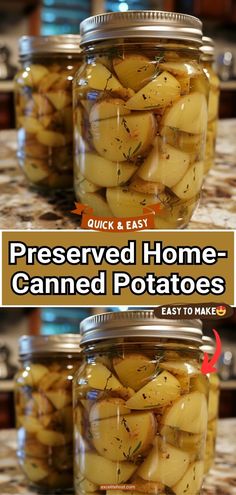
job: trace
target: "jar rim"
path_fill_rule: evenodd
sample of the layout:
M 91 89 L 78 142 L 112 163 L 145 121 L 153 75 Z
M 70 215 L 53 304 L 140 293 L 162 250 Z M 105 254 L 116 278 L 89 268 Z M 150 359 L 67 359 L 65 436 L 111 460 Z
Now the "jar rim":
M 41 353 L 46 355 L 50 353 L 69 354 L 78 354 L 82 351 L 80 347 L 81 335 L 79 334 L 71 334 L 67 334 L 49 335 L 39 335 L 35 336 L 23 335 L 19 340 L 19 356 L 22 358 L 30 354 L 37 354 Z
M 19 40 L 19 56 L 21 57 L 33 54 L 50 54 L 54 53 L 61 54 L 80 54 L 81 52 L 80 43 L 81 39 L 80 35 L 69 34 L 67 35 L 45 36 L 22 36 Z
M 203 36 L 202 39 L 202 46 L 200 47 L 200 51 L 202 55 L 208 56 L 210 57 L 214 56 L 215 52 L 215 44 L 213 39 L 209 37 L 205 36 Z
M 83 320 L 80 325 L 81 341 L 81 346 L 104 340 L 131 337 L 137 338 L 141 337 L 152 338 L 163 340 L 169 339 L 171 340 L 190 341 L 196 345 L 202 345 L 202 325 L 201 321 L 196 319 L 192 320 L 184 319 L 180 320 L 162 319 L 156 317 L 152 308 L 147 310 L 132 310 L 116 312 L 107 312 L 91 316 Z
M 202 45 L 202 22 L 196 17 L 190 15 L 178 13 L 154 10 L 130 10 L 126 12 L 112 12 L 95 15 L 83 20 L 80 25 L 81 42 L 81 46 L 94 42 L 101 41 L 106 39 L 133 38 L 166 38 L 174 40 L 184 40 L 193 42 Z
M 210 355 L 211 356 L 213 356 L 215 352 L 215 344 L 214 339 L 208 336 L 203 335 L 202 340 L 203 344 L 201 347 L 202 352 L 204 352 Z

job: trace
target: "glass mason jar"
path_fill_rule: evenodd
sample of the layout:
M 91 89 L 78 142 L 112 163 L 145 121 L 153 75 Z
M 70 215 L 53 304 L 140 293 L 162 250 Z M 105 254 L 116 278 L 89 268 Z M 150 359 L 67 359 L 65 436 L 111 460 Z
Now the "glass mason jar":
M 200 50 L 202 52 L 201 59 L 201 63 L 205 73 L 209 81 L 210 86 L 208 108 L 208 122 L 207 129 L 206 148 L 204 165 L 206 174 L 214 164 L 215 149 L 216 143 L 217 131 L 218 115 L 219 109 L 220 87 L 220 81 L 215 70 L 214 65 L 214 57 L 215 53 L 214 48 L 214 43 L 212 39 L 208 37 L 203 36 L 202 40 L 203 44 Z
M 208 380 L 200 371 L 202 353 L 199 347 L 202 343 L 201 323 L 196 320 L 158 320 L 150 309 L 102 314 L 85 319 L 81 324 L 82 339 L 81 344 L 84 350 L 84 362 L 74 377 L 74 423 L 75 459 L 74 470 L 76 495 L 84 495 L 89 491 L 110 495 L 115 491 L 116 495 L 124 493 L 138 493 L 188 495 L 196 495 L 200 493 L 203 477 L 205 440 L 207 428 L 207 410 Z
M 217 432 L 217 425 L 219 408 L 220 386 L 220 382 L 219 377 L 217 373 L 211 373 L 208 375 L 209 381 L 209 390 L 208 413 L 208 421 L 207 434 L 205 456 L 205 469 L 204 471 L 206 475 L 211 468 L 214 462 L 215 455 L 215 451 Z M 203 335 L 203 342 L 202 351 L 207 352 L 211 359 L 215 352 L 215 344 L 213 340 L 209 337 Z
M 18 437 L 18 446 L 17 453 L 20 466 L 29 484 L 46 494 L 50 493 L 70 491 L 73 486 L 73 423 L 72 400 L 72 381 L 75 371 L 78 367 L 80 359 L 80 336 L 72 334 L 64 335 L 36 336 L 35 337 L 23 336 L 20 340 L 20 358 L 22 365 L 16 376 L 15 395 L 15 401 Z
M 34 184 L 43 188 L 68 188 L 73 186 L 73 127 L 72 104 L 72 81 L 76 71 L 81 63 L 80 36 L 74 35 L 64 35 L 60 36 L 45 36 L 31 37 L 25 36 L 20 39 L 19 51 L 22 68 L 15 77 L 15 93 L 16 123 L 18 131 L 18 155 L 19 163 L 29 181 Z
M 158 205 L 155 221 L 155 229 L 181 228 L 187 225 L 199 198 L 203 176 L 203 166 L 206 134 L 208 82 L 199 63 L 202 25 L 198 19 L 186 15 L 152 11 L 138 11 L 122 13 L 111 13 L 93 17 L 81 22 L 81 45 L 84 49 L 86 62 L 77 73 L 73 83 L 75 136 L 74 186 L 77 199 L 92 208 L 96 216 L 134 217 L 142 214 L 144 207 Z

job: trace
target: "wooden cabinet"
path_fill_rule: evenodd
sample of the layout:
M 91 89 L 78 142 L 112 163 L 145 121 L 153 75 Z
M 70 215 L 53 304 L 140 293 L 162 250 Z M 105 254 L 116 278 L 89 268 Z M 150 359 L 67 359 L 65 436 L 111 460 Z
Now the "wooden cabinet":
M 235 5 L 235 0 L 223 0 L 225 1 L 219 0 L 210 1 L 202 0 L 194 0 L 193 2 L 194 14 L 199 17 L 203 18 L 214 19 L 218 19 L 222 21 L 227 20 L 232 20 L 232 13 L 234 9 Z
M 236 417 L 236 389 L 221 389 L 220 398 L 219 418 L 225 418 Z
M 13 91 L 11 92 L 5 92 L 0 90 L 0 110 L 1 108 L 0 115 L 0 129 L 7 129 L 14 128 L 15 126 L 14 102 L 14 96 Z

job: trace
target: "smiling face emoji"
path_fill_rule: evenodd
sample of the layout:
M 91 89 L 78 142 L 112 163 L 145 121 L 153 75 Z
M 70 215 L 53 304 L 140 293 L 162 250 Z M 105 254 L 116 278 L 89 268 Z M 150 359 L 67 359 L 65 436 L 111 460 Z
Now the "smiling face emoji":
M 226 307 L 224 306 L 217 306 L 216 308 L 216 312 L 217 316 L 221 317 L 225 315 L 226 313 Z

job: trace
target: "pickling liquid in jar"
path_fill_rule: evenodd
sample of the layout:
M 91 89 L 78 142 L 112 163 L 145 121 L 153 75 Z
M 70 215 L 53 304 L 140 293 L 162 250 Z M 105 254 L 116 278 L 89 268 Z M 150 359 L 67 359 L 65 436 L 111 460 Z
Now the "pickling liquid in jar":
M 208 421 L 207 434 L 205 454 L 205 475 L 209 472 L 214 462 L 215 454 L 217 431 L 217 427 L 219 411 L 220 385 L 220 381 L 219 377 L 217 373 L 212 373 L 208 375 L 209 383 L 209 390 L 208 413 Z M 202 348 L 203 352 L 207 352 L 209 356 L 213 356 L 215 352 L 215 345 L 213 339 L 207 336 L 203 336 L 203 340 L 204 344 Z
M 20 357 L 22 365 L 15 379 L 15 403 L 18 444 L 17 453 L 19 464 L 26 478 L 28 484 L 41 493 L 50 494 L 71 492 L 73 488 L 73 421 L 72 398 L 72 380 L 80 361 L 80 336 L 72 334 L 60 335 L 56 336 L 24 337 L 20 338 Z
M 81 327 L 84 361 L 74 378 L 74 423 L 75 459 L 74 470 L 76 495 L 86 495 L 88 491 L 105 495 L 138 493 L 188 495 L 196 495 L 200 493 L 204 470 L 204 456 L 207 427 L 207 401 L 209 384 L 206 376 L 200 372 L 202 353 L 199 348 L 202 339 L 201 324 L 196 320 L 158 320 L 151 311 L 127 311 L 118 313 L 107 313 L 88 318 L 82 322 Z
M 201 22 L 194 17 L 178 14 L 140 11 L 134 12 L 105 14 L 100 16 L 87 19 L 81 23 L 81 45 L 84 49 L 86 62 L 76 75 L 73 85 L 74 101 L 74 137 L 75 141 L 74 174 L 74 186 L 77 199 L 92 208 L 96 216 L 115 217 L 135 217 L 143 214 L 143 209 L 158 204 L 154 222 L 156 229 L 182 228 L 187 225 L 198 202 L 203 178 L 207 115 L 207 102 L 209 83 L 199 63 L 201 36 Z
M 217 129 L 219 108 L 220 88 L 220 81 L 214 67 L 214 43 L 212 39 L 207 37 L 203 37 L 202 41 L 203 45 L 201 48 L 202 55 L 201 56 L 201 63 L 204 71 L 209 81 L 210 86 L 208 108 L 208 118 L 207 131 L 206 144 L 205 159 L 204 164 L 206 174 L 214 164 L 215 150 L 216 145 Z
M 72 81 L 75 73 L 81 64 L 80 44 L 80 37 L 76 35 L 53 36 L 25 37 L 21 38 L 19 48 L 22 68 L 15 77 L 15 97 L 16 119 L 18 138 L 18 157 L 19 163 L 29 181 L 36 186 L 48 189 L 64 189 L 73 187 L 73 126 L 72 103 Z

